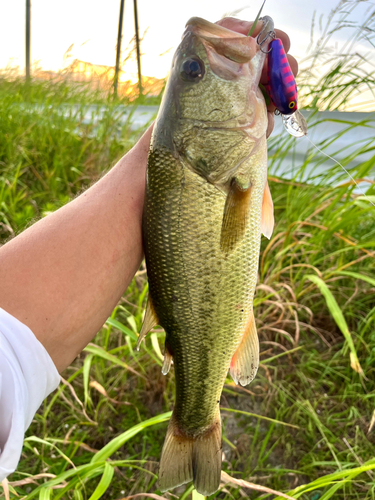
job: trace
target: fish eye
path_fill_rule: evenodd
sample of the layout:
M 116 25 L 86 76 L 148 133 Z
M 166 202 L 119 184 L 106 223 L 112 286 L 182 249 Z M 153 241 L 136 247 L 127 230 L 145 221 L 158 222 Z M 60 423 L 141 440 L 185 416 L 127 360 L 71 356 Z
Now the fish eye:
M 189 58 L 182 63 L 181 68 L 180 74 L 183 80 L 193 82 L 197 82 L 203 78 L 204 74 L 204 64 L 200 59 L 196 58 Z
M 295 107 L 295 101 L 293 101 L 289 103 L 289 108 L 292 109 Z

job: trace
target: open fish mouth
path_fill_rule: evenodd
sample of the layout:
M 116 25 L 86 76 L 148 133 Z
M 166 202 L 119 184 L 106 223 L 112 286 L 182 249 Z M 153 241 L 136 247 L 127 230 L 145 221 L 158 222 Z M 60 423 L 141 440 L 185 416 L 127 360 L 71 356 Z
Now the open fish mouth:
M 233 31 L 205 20 L 198 17 L 193 17 L 187 22 L 186 29 L 184 36 L 191 34 L 195 35 L 205 47 L 209 61 L 211 70 L 218 76 L 226 80 L 233 80 L 241 76 L 244 70 L 243 66 L 253 58 L 259 50 L 255 39 Z
M 256 39 L 215 24 L 198 17 L 192 17 L 187 23 L 183 37 L 184 53 L 199 52 L 198 47 L 204 47 L 208 61 L 209 71 L 219 78 L 228 82 L 234 82 L 242 78 L 255 81 L 252 87 L 253 93 L 249 91 L 246 104 L 244 108 L 229 118 L 225 113 L 221 114 L 220 106 L 212 111 L 205 119 L 201 120 L 196 116 L 188 118 L 183 116 L 188 123 L 191 119 L 192 126 L 197 125 L 214 129 L 247 130 L 253 126 L 256 116 L 249 116 L 249 109 L 257 107 L 256 98 L 256 92 L 260 75 L 254 78 L 254 74 L 258 72 L 259 61 L 264 55 L 261 51 Z
M 218 54 L 222 55 L 231 60 L 238 63 L 245 63 L 251 60 L 254 56 L 257 50 L 256 46 L 256 42 L 253 38 L 231 30 L 198 17 L 192 17 L 186 24 L 187 30 L 191 31 L 202 39 L 208 42 L 214 47 Z

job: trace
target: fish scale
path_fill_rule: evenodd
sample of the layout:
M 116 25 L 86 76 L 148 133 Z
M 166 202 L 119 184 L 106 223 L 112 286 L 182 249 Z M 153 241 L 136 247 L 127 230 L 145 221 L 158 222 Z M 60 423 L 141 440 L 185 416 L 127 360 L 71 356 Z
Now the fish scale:
M 218 403 L 231 359 L 241 338 L 252 307 L 252 298 L 256 282 L 258 259 L 252 255 L 259 255 L 260 233 L 260 224 L 250 223 L 246 236 L 234 253 L 223 260 L 220 245 L 220 231 L 226 196 L 196 174 L 183 167 L 170 154 L 168 158 L 156 151 L 150 154 L 148 170 L 148 191 L 152 192 L 152 196 L 146 195 L 146 201 L 144 224 L 150 293 L 161 325 L 166 330 L 166 339 L 175 359 L 176 397 L 175 412 L 182 431 L 193 436 L 213 424 L 217 415 Z M 262 192 L 258 198 L 258 221 L 260 217 Z M 164 230 L 172 223 L 175 228 L 174 234 Z M 168 177 L 168 196 L 163 182 Z M 235 309 L 238 304 L 242 305 L 241 309 Z

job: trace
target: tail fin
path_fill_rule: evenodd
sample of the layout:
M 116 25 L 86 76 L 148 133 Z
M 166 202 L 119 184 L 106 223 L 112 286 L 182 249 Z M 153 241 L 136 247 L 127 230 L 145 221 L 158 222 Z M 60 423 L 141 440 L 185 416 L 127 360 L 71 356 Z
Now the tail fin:
M 196 440 L 193 449 L 193 479 L 196 490 L 203 495 L 209 496 L 218 490 L 220 483 L 222 455 L 221 432 L 221 421 L 219 411 L 217 420 L 210 430 Z
M 219 411 L 217 418 L 213 426 L 201 436 L 194 438 L 186 437 L 178 428 L 176 418 L 172 415 L 168 428 L 166 437 L 162 452 L 159 473 L 159 486 L 162 492 L 169 490 L 193 480 L 196 490 L 203 495 L 210 495 L 216 492 L 219 487 L 221 472 L 221 423 Z
M 186 483 L 193 480 L 193 466 L 192 462 L 193 452 L 193 440 L 181 435 L 175 423 L 174 415 L 173 413 L 169 424 L 162 452 L 159 471 L 159 487 L 163 492 Z

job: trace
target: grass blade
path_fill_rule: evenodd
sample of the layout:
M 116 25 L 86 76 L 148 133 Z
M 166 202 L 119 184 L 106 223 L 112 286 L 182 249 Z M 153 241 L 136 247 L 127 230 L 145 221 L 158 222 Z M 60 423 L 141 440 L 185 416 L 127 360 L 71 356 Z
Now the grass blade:
M 89 387 L 89 377 L 91 365 L 92 361 L 94 357 L 94 354 L 90 354 L 84 359 L 83 371 L 84 393 L 84 403 L 85 407 L 86 407 L 90 400 Z
M 316 275 L 307 275 L 306 278 L 315 284 L 316 284 L 326 301 L 327 306 L 335 321 L 337 325 L 343 334 L 345 339 L 348 344 L 350 351 L 350 355 L 351 365 L 352 369 L 361 375 L 363 375 L 363 371 L 360 364 L 354 344 L 352 337 L 345 319 L 343 314 L 335 298 L 324 281 Z
M 349 481 L 350 480 L 344 480 L 340 482 L 335 484 L 326 492 L 320 498 L 320 500 L 327 500 L 331 499 L 336 492 L 343 487 L 343 485 Z
M 83 350 L 90 353 L 96 356 L 98 356 L 106 360 L 111 362 L 116 365 L 120 366 L 131 372 L 141 378 L 145 379 L 145 377 L 125 363 L 115 356 L 109 353 L 100 347 L 93 344 L 90 344 Z
M 51 489 L 42 489 L 40 492 L 39 496 L 39 500 L 50 500 L 52 491 Z
M 341 488 L 350 481 L 351 481 L 356 477 L 368 471 L 375 470 L 375 460 L 371 460 L 362 465 L 362 466 L 340 471 L 330 474 L 325 475 L 307 484 L 299 486 L 287 493 L 296 499 L 301 498 L 306 493 L 331 486 L 336 487 L 338 484 Z M 274 500 L 281 500 L 281 497 L 278 497 Z M 337 491 L 337 487 L 335 491 Z
M 194 489 L 192 492 L 192 500 L 204 500 L 206 497 L 203 495 L 199 493 Z
M 160 360 L 162 361 L 164 360 L 164 356 L 161 351 L 160 348 L 158 340 L 157 335 L 156 333 L 152 333 L 150 336 L 153 349 L 154 349 L 155 353 Z
M 162 423 L 168 421 L 172 413 L 173 412 L 168 412 L 144 421 L 132 427 L 112 440 L 97 453 L 92 457 L 91 463 L 99 462 L 106 460 L 125 443 L 130 439 L 143 430 L 148 427 Z
M 154 500 L 170 500 L 165 497 L 163 497 L 159 495 L 151 493 L 136 493 L 138 494 L 131 495 L 126 497 L 126 500 L 129 500 L 137 498 L 150 498 Z
M 186 500 L 189 496 L 194 490 L 194 485 L 192 484 L 189 486 L 188 486 L 184 493 L 181 496 L 179 500 Z
M 375 286 L 375 279 L 365 275 L 359 273 L 348 271 L 335 271 L 333 274 L 341 275 L 351 277 L 355 279 L 359 279 L 368 283 L 373 286 Z
M 106 463 L 104 469 L 103 474 L 97 487 L 93 493 L 90 497 L 89 500 L 97 500 L 101 498 L 107 490 L 111 483 L 114 472 L 114 468 L 108 463 Z
M 110 317 L 110 318 L 107 319 L 106 324 L 110 325 L 121 331 L 127 335 L 134 340 L 137 341 L 138 338 L 136 334 L 130 329 L 117 320 Z
M 24 500 L 30 500 L 34 498 L 39 494 L 41 490 L 55 487 L 61 485 L 67 479 L 78 476 L 82 478 L 89 475 L 91 473 L 96 470 L 101 470 L 103 468 L 103 464 L 96 464 L 88 463 L 69 470 L 61 473 L 54 478 L 39 486 L 24 498 Z
M 264 420 L 274 423 L 293 428 L 299 429 L 299 427 L 292 424 L 291 424 L 267 417 L 261 415 L 248 412 L 231 408 L 221 407 L 221 410 L 245 415 L 248 416 L 253 417 Z
M 52 448 L 58 452 L 68 463 L 74 467 L 74 464 L 69 457 L 65 454 L 56 446 L 52 443 L 36 436 L 30 436 L 24 439 L 25 442 L 35 442 Z
M 248 36 L 252 36 L 262 11 L 266 0 L 264 0 L 262 5 L 257 15 L 255 20 L 252 25 L 249 31 Z

